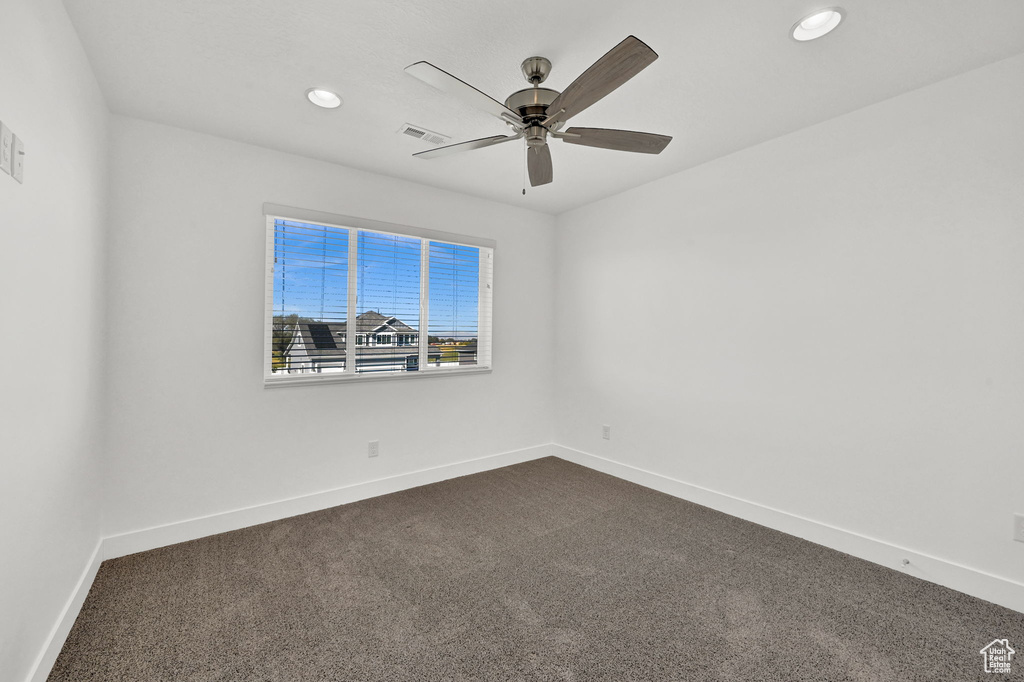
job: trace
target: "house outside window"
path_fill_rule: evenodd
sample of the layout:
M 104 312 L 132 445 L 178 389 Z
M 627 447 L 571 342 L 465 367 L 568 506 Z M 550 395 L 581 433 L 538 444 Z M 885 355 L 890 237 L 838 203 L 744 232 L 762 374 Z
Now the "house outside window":
M 491 310 L 494 242 L 490 240 L 266 204 L 268 262 L 265 385 L 391 378 L 488 371 L 491 367 Z

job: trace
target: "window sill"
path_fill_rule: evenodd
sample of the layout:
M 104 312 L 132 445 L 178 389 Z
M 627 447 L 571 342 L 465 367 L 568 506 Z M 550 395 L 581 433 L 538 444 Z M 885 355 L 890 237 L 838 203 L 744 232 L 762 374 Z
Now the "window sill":
M 420 371 L 406 371 L 390 373 L 356 374 L 344 374 L 314 375 L 316 374 L 265 377 L 264 388 L 279 388 L 288 386 L 364 382 L 397 381 L 421 379 L 430 377 L 451 376 L 474 374 L 490 374 L 493 370 L 489 367 L 460 369 L 439 369 Z

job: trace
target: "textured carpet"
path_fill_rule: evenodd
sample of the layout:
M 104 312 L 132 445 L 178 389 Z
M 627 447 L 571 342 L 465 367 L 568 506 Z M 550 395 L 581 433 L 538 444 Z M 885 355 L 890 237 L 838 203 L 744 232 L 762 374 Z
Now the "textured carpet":
M 964 681 L 1024 679 L 1024 615 L 804 541 L 553 458 L 548 458 L 104 562 L 49 681 L 89 680 L 154 682 L 243 681 L 609 680 L 774 680 L 785 682 L 832 680 Z M 1011 676 L 984 674 L 980 649 L 998 636 L 1022 652 Z

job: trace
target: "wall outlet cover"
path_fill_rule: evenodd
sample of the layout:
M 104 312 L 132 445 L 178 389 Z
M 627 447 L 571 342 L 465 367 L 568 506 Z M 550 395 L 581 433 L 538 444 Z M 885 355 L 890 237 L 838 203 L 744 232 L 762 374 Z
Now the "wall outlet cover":
M 11 157 L 12 169 L 11 174 L 19 183 L 23 182 L 24 166 L 24 145 L 21 139 L 14 135 L 13 138 L 13 145 Z
M 13 134 L 10 129 L 0 121 L 0 169 L 9 175 L 11 172 L 11 160 L 13 149 Z
M 1024 514 L 1014 514 L 1014 540 L 1020 542 L 1024 542 Z
M 375 440 L 373 441 L 369 441 L 368 448 L 368 457 L 377 457 L 379 454 L 379 441 Z

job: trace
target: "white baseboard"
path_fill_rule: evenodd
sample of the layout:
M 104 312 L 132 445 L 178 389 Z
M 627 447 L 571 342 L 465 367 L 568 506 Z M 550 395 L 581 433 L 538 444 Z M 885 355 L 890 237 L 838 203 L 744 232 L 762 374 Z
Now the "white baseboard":
M 103 538 L 97 545 L 35 663 L 26 682 L 45 682 L 78 615 L 103 560 L 122 556 L 340 505 L 428 484 L 550 456 L 554 456 L 799 537 L 1024 613 L 1024 584 L 936 557 L 912 551 L 869 537 L 560 445 L 548 444 L 417 471 L 298 497 Z M 901 564 L 904 558 L 911 560 L 906 568 Z
M 537 446 L 412 472 L 279 501 L 102 538 L 97 544 L 77 584 L 49 635 L 25 682 L 45 682 L 83 605 L 103 560 L 122 556 L 323 509 L 441 481 L 555 455 L 558 448 L 550 444 Z
M 45 644 L 32 667 L 26 682 L 45 682 L 62 648 L 81 609 L 100 567 L 102 554 L 102 540 L 100 540 L 93 551 L 82 574 L 46 640 Z
M 906 549 L 874 538 L 688 483 L 676 479 L 563 446 L 554 445 L 555 456 L 610 475 L 750 521 L 857 557 L 991 602 L 1024 613 L 1024 584 L 948 560 Z M 901 563 L 905 558 L 911 562 L 905 566 Z
M 103 559 L 110 559 L 307 513 L 449 479 L 481 472 L 548 456 L 555 455 L 555 446 L 547 444 L 407 473 L 302 496 L 106 537 L 103 541 Z

